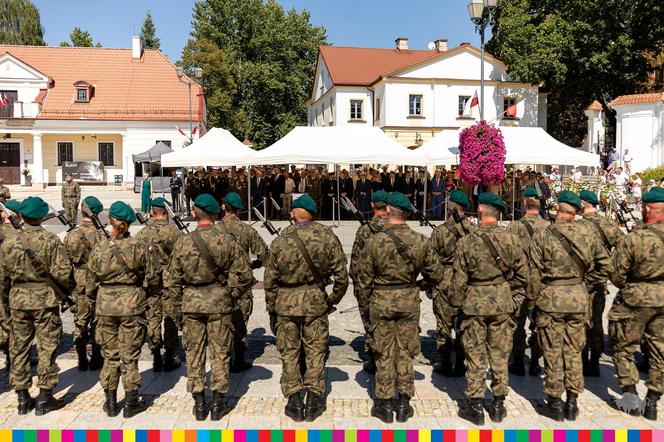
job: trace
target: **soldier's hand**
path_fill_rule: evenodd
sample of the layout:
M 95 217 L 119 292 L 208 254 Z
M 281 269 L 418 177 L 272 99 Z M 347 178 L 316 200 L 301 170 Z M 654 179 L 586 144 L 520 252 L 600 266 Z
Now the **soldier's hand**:
M 270 329 L 273 335 L 276 336 L 277 328 L 277 317 L 276 313 L 270 311 L 269 316 L 269 321 Z

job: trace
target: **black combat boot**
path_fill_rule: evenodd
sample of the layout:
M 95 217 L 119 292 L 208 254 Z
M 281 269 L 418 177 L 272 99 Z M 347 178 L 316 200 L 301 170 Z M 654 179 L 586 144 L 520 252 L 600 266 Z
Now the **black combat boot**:
M 505 396 L 495 396 L 493 403 L 489 411 L 489 416 L 492 422 L 497 423 L 502 422 L 507 415 L 507 411 L 504 405 Z
M 560 422 L 564 421 L 564 409 L 562 400 L 558 397 L 548 396 L 547 401 L 543 404 L 539 404 L 536 409 L 537 413 L 541 415 L 549 418 L 556 421 Z
M 483 406 L 483 399 L 471 399 L 466 405 L 459 410 L 458 416 L 469 421 L 474 424 L 480 426 L 485 424 L 485 418 Z
M 541 373 L 541 368 L 539 364 L 537 359 L 532 359 L 531 357 L 530 361 L 529 368 L 528 372 L 529 376 L 539 376 Z
M 199 392 L 197 393 L 193 393 L 192 396 L 194 400 L 194 405 L 192 411 L 194 416 L 197 421 L 204 421 L 207 416 L 207 412 L 205 400 L 205 392 Z
M 57 399 L 53 397 L 52 390 L 46 389 L 40 389 L 40 392 L 36 400 L 35 409 L 35 415 L 40 416 L 44 415 L 52 411 L 55 411 L 62 408 L 66 405 L 64 401 Z
M 93 342 L 91 356 L 89 362 L 89 371 L 95 371 L 100 370 L 103 366 L 104 361 L 101 352 L 100 346 L 94 343 Z
M 394 412 L 391 400 L 380 399 L 376 399 L 373 406 L 371 410 L 371 415 L 379 419 L 385 423 L 392 423 L 394 420 Z
M 515 375 L 520 376 L 525 376 L 526 372 L 525 368 L 524 355 L 513 355 L 512 360 L 508 367 L 508 372 Z
M 130 418 L 146 410 L 148 405 L 143 400 L 139 399 L 138 395 L 138 391 L 125 392 L 125 402 L 123 412 L 123 418 Z
M 566 402 L 564 408 L 565 419 L 571 421 L 575 421 L 579 413 L 579 409 L 577 403 L 578 394 L 575 393 L 568 390 L 566 394 Z
M 181 366 L 181 362 L 179 358 L 175 356 L 173 349 L 166 349 L 164 354 L 163 363 L 164 361 L 163 368 L 164 372 L 171 372 L 177 369 Z
M 370 348 L 367 353 L 368 360 L 367 358 L 367 360 L 363 362 L 363 370 L 371 374 L 375 374 L 377 370 L 373 351 Z
M 218 391 L 213 391 L 212 401 L 210 415 L 212 421 L 217 421 L 230 412 L 231 408 L 224 400 L 224 394 Z
M 465 353 L 461 347 L 456 350 L 455 357 L 455 361 L 453 375 L 455 377 L 464 377 L 466 372 L 465 361 Z
M 103 406 L 103 410 L 107 415 L 109 417 L 113 417 L 117 416 L 118 412 L 117 395 L 117 390 L 113 389 L 114 390 L 104 390 L 105 396 L 105 402 Z
M 157 373 L 158 372 L 162 372 L 163 370 L 163 360 L 161 354 L 161 348 L 159 347 L 152 350 L 153 360 L 153 372 Z
M 237 373 L 243 372 L 252 368 L 253 364 L 245 359 L 246 350 L 246 346 L 244 344 L 240 344 L 234 351 L 234 357 L 230 368 L 230 372 Z
M 89 367 L 89 362 L 87 356 L 87 349 L 85 343 L 78 342 L 75 346 L 77 354 L 78 362 L 78 371 L 87 371 Z
M 29 413 L 35 406 L 35 401 L 30 395 L 28 389 L 24 390 L 17 390 L 18 402 L 18 415 L 25 415 Z
M 409 403 L 411 398 L 408 396 L 400 393 L 399 396 L 396 412 L 396 421 L 400 423 L 405 423 L 409 419 L 414 416 L 414 411 L 413 407 Z
M 5 345 L 2 349 L 2 350 L 5 355 L 5 368 L 7 371 L 8 372 L 10 371 L 11 363 L 9 347 L 8 343 L 6 347 Z
M 285 415 L 289 417 L 296 422 L 300 422 L 304 421 L 304 405 L 299 392 L 289 396 L 287 404 L 284 409 Z
M 311 392 L 307 392 L 305 412 L 305 420 L 308 422 L 313 422 L 325 412 L 326 408 L 326 402 L 324 397 L 315 394 Z
M 646 346 L 642 344 L 641 349 L 641 354 L 636 363 L 637 370 L 643 373 L 648 373 L 650 366 L 650 356 Z
M 628 385 L 623 387 L 622 386 L 623 394 L 620 398 L 611 397 L 609 402 L 612 407 L 618 410 L 626 413 L 632 416 L 641 416 L 641 401 L 637 393 L 636 386 L 634 385 Z
M 599 365 L 600 358 L 600 354 L 593 350 L 590 355 L 590 357 L 586 363 L 584 364 L 583 371 L 584 376 L 593 377 L 600 377 L 600 363 Z
M 440 357 L 440 363 L 434 365 L 434 372 L 446 377 L 452 377 L 454 373 L 452 365 L 451 355 L 452 351 L 451 345 L 447 344 L 438 349 Z
M 649 389 L 645 399 L 645 406 L 644 410 L 643 415 L 646 419 L 653 421 L 657 421 L 657 404 L 662 394 L 657 392 L 650 390 Z

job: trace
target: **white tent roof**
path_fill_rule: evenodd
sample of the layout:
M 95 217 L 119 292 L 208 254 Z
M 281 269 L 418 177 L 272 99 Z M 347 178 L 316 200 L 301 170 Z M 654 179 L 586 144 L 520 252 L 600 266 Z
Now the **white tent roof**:
M 257 152 L 245 145 L 237 139 L 227 130 L 219 128 L 212 128 L 202 137 L 183 149 L 162 156 L 161 162 L 163 167 L 178 167 L 216 166 L 249 165 L 255 163 L 254 159 Z
M 257 153 L 257 164 L 330 164 L 334 163 L 349 164 L 374 164 L 425 165 L 423 157 L 414 151 L 407 148 L 388 136 L 379 127 L 363 126 L 333 126 L 331 127 L 296 127 L 284 137 L 269 147 Z
M 566 145 L 556 140 L 543 129 L 539 127 L 499 127 L 504 138 L 507 151 L 506 164 L 533 164 L 583 166 L 599 166 L 600 162 L 599 155 L 589 153 Z M 427 164 L 431 165 L 446 164 L 458 164 L 457 151 L 460 131 L 445 131 L 440 133 L 432 140 L 416 150 L 426 158 Z

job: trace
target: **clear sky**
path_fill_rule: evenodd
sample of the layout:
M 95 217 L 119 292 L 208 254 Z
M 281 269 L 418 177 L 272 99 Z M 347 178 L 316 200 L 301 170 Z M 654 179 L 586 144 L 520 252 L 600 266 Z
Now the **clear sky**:
M 479 39 L 468 17 L 466 6 L 469 0 L 279 0 L 286 8 L 307 9 L 311 12 L 311 22 L 327 29 L 329 43 L 337 45 L 375 47 L 392 47 L 397 36 L 409 37 L 409 46 L 414 49 L 426 49 L 428 43 L 439 38 L 447 38 L 451 48 L 464 41 L 479 45 Z M 94 39 L 106 47 L 130 47 L 132 34 L 139 33 L 146 11 L 151 10 L 161 42 L 162 51 L 174 62 L 180 58 L 182 48 L 189 37 L 193 0 L 33 0 L 39 9 L 47 43 L 54 46 L 67 39 L 69 32 L 76 26 L 89 31 Z

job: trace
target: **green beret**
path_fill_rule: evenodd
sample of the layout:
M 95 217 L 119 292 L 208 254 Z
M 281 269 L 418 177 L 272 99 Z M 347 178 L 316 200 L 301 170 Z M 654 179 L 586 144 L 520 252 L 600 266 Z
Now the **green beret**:
M 580 199 L 587 202 L 588 203 L 593 205 L 597 205 L 600 203 L 595 193 L 588 190 L 582 190 L 579 195 Z
M 73 174 L 70 172 L 68 172 L 64 174 L 65 178 L 67 177 L 71 177 L 69 176 L 73 177 Z
M 383 203 L 387 204 L 388 202 L 389 195 L 387 192 L 380 190 L 372 193 L 371 201 L 375 203 Z
M 655 187 L 651 190 L 643 194 L 642 201 L 645 203 L 659 203 L 664 202 L 664 188 L 659 187 Z
M 152 206 L 157 207 L 164 208 L 168 205 L 169 206 L 173 205 L 172 204 L 162 197 L 158 197 L 154 199 L 153 199 L 151 203 Z
M 84 202 L 93 214 L 98 214 L 102 212 L 103 210 L 103 205 L 99 199 L 93 196 L 89 196 L 84 199 Z
M 4 206 L 9 210 L 17 214 L 21 213 L 20 212 L 20 208 L 21 202 L 17 200 L 9 200 L 5 202 L 4 201 Z
M 411 212 L 414 210 L 413 206 L 411 202 L 403 193 L 398 192 L 394 192 L 389 195 L 388 200 L 388 205 L 404 211 Z
M 300 196 L 300 197 L 293 201 L 292 206 L 293 209 L 297 208 L 301 208 L 313 214 L 317 214 L 317 207 L 315 202 L 309 195 L 305 193 Z
M 246 208 L 245 207 L 238 193 L 234 192 L 231 192 L 226 195 L 224 199 L 224 203 L 236 209 L 244 210 Z
M 110 207 L 109 212 L 109 216 L 121 221 L 124 221 L 130 224 L 136 221 L 136 214 L 132 208 L 126 203 L 121 201 L 115 201 Z
M 449 199 L 450 201 L 455 203 L 465 208 L 469 206 L 470 204 L 468 199 L 466 195 L 463 191 L 456 189 L 455 189 L 450 192 Z
M 220 214 L 221 208 L 219 204 L 212 195 L 206 193 L 200 195 L 196 198 L 194 202 L 194 206 L 200 208 L 205 212 L 209 214 Z
M 48 214 L 49 210 L 49 206 L 44 200 L 39 197 L 29 197 L 22 201 L 19 208 L 19 213 L 24 217 L 32 219 L 42 219 Z
M 524 198 L 538 198 L 539 194 L 538 196 L 537 190 L 533 187 L 530 187 L 526 189 L 523 194 Z
M 505 205 L 501 198 L 497 195 L 491 192 L 483 192 L 479 194 L 478 200 L 479 204 L 488 205 L 500 210 L 503 211 L 505 210 Z
M 582 206 L 580 196 L 575 193 L 571 191 L 565 190 L 560 193 L 558 197 L 558 202 L 562 203 L 566 203 L 574 206 L 581 210 Z

